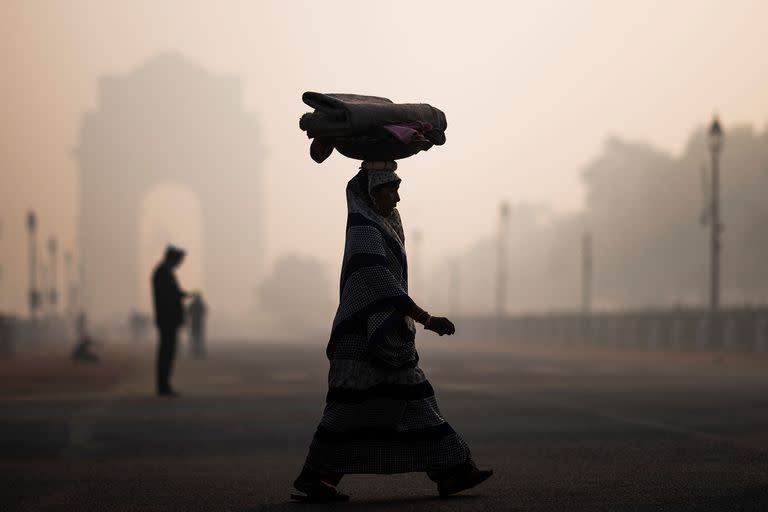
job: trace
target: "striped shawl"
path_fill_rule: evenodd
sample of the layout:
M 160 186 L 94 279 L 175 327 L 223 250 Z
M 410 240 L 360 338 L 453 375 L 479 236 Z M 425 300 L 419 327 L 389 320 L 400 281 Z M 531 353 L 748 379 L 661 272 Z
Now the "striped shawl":
M 360 171 L 347 185 L 347 195 L 348 215 L 345 248 L 340 281 L 340 301 L 334 320 L 327 352 L 329 359 L 369 359 L 389 367 L 415 366 L 419 358 L 415 348 L 415 328 L 413 320 L 404 314 L 414 304 L 408 295 L 408 270 L 402 227 L 397 209 L 390 218 L 385 218 L 376 211 L 367 193 L 367 171 Z

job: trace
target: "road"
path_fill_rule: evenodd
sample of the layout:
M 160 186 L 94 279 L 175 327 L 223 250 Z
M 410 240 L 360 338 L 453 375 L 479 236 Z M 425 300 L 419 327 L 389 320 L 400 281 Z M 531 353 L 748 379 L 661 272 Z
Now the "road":
M 344 506 L 312 506 L 312 510 L 389 511 L 527 510 L 688 511 L 768 510 L 768 359 L 751 357 L 620 352 L 574 347 L 520 348 L 427 337 L 420 341 L 421 364 L 433 384 L 444 415 L 466 438 L 480 467 L 493 467 L 496 475 L 480 487 L 448 499 L 438 499 L 432 484 L 423 474 L 385 476 L 349 475 L 339 487 L 353 496 Z M 301 465 L 323 407 L 327 366 L 323 344 L 213 343 L 207 360 L 195 360 L 182 354 L 177 361 L 176 386 L 184 395 L 179 399 L 158 399 L 152 395 L 152 346 L 107 345 L 101 365 L 72 364 L 62 350 L 22 354 L 0 363 L 0 511 L 299 511 L 308 506 L 288 501 L 289 486 Z

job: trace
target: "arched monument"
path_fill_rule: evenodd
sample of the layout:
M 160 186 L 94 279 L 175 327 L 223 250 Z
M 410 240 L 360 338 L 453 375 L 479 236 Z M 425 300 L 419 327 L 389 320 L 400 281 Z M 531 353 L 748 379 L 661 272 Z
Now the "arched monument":
M 137 261 L 139 229 L 139 209 L 145 193 L 159 183 L 178 183 L 198 196 L 202 216 L 203 263 L 202 290 L 213 311 L 226 311 L 232 318 L 245 313 L 253 301 L 253 290 L 260 271 L 263 235 L 260 154 L 256 117 L 243 110 L 241 84 L 239 78 L 214 76 L 199 66 L 179 56 L 170 54 L 148 61 L 127 75 L 103 77 L 100 82 L 98 108 L 84 117 L 79 146 L 76 153 L 80 166 L 80 254 L 84 271 L 84 306 L 90 317 L 100 321 L 124 321 L 135 307 L 137 283 L 151 276 L 139 274 Z

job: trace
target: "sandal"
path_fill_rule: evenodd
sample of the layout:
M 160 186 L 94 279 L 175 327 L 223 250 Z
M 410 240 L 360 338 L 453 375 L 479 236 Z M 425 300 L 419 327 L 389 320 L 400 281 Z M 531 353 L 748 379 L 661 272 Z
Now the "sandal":
M 493 470 L 480 470 L 472 465 L 454 475 L 447 476 L 438 482 L 438 492 L 441 497 L 448 496 L 476 486 L 483 482 L 493 475 Z
M 344 502 L 349 500 L 350 496 L 339 492 L 335 487 L 322 481 L 302 482 L 297 481 L 293 484 L 297 492 L 291 492 L 290 498 L 297 501 L 312 503 Z

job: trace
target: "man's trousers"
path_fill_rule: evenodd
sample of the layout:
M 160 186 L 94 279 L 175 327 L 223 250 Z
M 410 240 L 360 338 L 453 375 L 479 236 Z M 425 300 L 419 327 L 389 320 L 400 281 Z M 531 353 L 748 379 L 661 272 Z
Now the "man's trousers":
M 172 388 L 170 384 L 170 376 L 172 371 L 174 355 L 176 351 L 178 327 L 162 326 L 158 328 L 159 334 L 159 342 L 157 356 L 156 377 L 157 393 L 171 392 Z

